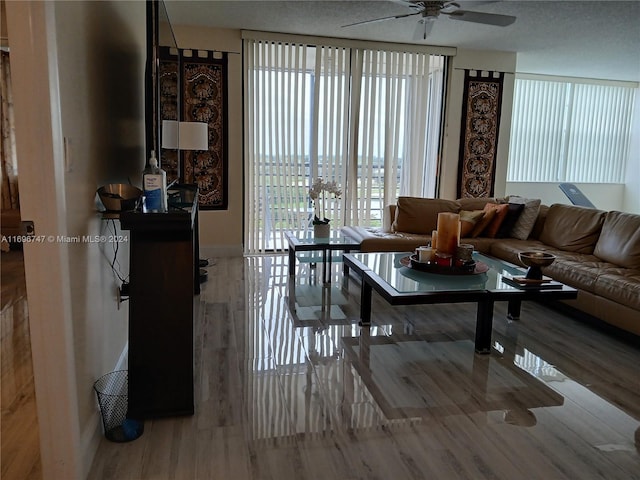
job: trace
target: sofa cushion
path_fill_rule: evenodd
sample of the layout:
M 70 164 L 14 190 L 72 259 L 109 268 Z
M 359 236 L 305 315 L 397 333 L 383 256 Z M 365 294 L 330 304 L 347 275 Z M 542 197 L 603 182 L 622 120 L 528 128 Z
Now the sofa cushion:
M 640 269 L 640 215 L 612 211 L 607 213 L 604 222 L 601 233 L 595 246 L 594 255 L 608 262 L 621 266 L 629 268 Z
M 596 257 L 592 255 L 580 254 L 570 254 L 564 257 L 563 252 L 549 250 L 545 251 L 558 255 L 555 261 L 549 266 L 543 268 L 543 273 L 558 281 L 579 289 L 594 293 L 597 279 L 607 268 L 610 264 L 601 261 Z
M 381 228 L 353 226 L 345 226 L 341 228 L 341 232 L 360 243 L 360 251 L 365 252 L 405 251 L 412 252 L 419 246 L 426 245 L 430 240 L 430 236 L 397 232 L 386 232 Z
M 594 209 L 562 204 L 553 204 L 549 209 L 542 232 L 539 239 L 544 243 L 561 250 L 590 254 L 593 252 L 603 224 L 606 212 Z
M 509 206 L 508 204 L 485 204 L 485 211 L 494 210 L 496 212 L 494 217 L 485 228 L 481 233 L 482 236 L 490 238 L 495 238 L 497 233 L 499 229 L 506 217 L 508 212 Z
M 467 238 L 461 239 L 461 243 L 473 245 L 475 251 L 482 253 L 489 254 L 491 249 L 491 247 L 495 240 L 483 237 L 476 237 L 472 238 Z
M 497 198 L 493 197 L 482 197 L 478 198 L 466 197 L 457 199 L 457 202 L 459 202 L 462 210 L 482 210 L 487 203 L 497 204 L 498 203 L 506 203 Z
M 507 213 L 494 238 L 507 238 L 511 236 L 511 232 L 516 223 L 521 215 L 525 207 L 525 204 L 509 203 Z
M 498 240 L 500 241 L 495 240 L 491 242 L 489 251 L 490 255 L 517 265 L 523 266 L 518 257 L 518 253 L 530 250 L 545 250 L 545 245 L 536 240 L 522 240 L 509 238 Z
M 594 293 L 609 299 L 640 311 L 640 270 L 636 269 L 617 268 L 608 270 L 597 278 Z
M 431 234 L 437 227 L 437 221 L 438 213 L 443 212 L 449 212 L 458 213 L 460 210 L 460 204 L 456 201 L 440 199 L 433 199 L 414 197 L 399 197 L 397 203 L 395 219 L 393 225 L 393 231 L 398 232 L 420 234 Z
M 472 210 L 474 211 L 460 210 L 460 223 L 461 221 L 460 236 L 465 237 L 469 236 L 479 221 L 481 221 L 485 214 L 485 211 L 481 210 Z
M 511 195 L 513 196 L 509 196 L 509 203 L 524 204 L 524 209 L 518 218 L 510 233 L 511 237 L 522 240 L 526 240 L 532 232 L 540 209 L 541 201 L 540 199 L 530 199 Z

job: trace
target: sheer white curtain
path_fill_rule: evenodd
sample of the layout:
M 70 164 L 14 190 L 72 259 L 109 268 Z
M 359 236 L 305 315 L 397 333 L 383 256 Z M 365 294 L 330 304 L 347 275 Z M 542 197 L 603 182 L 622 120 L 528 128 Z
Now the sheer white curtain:
M 315 177 L 336 181 L 343 190 L 342 198 L 329 204 L 329 218 L 334 229 L 344 224 L 380 224 L 384 205 L 395 201 L 398 195 L 434 196 L 443 89 L 444 57 L 427 54 L 357 48 L 337 45 L 325 45 L 244 38 L 245 99 L 245 252 L 250 253 L 287 248 L 283 235 L 286 230 L 308 229 L 313 215 L 307 191 Z
M 306 200 L 306 170 L 312 109 L 309 96 L 312 91 L 309 84 L 307 50 L 305 46 L 251 41 L 245 43 L 245 79 L 246 91 L 251 93 L 245 97 L 245 183 L 245 242 L 250 250 L 255 251 L 282 246 L 282 226 L 296 229 L 306 223 L 304 204 Z
M 317 178 L 323 178 L 330 181 L 335 180 L 344 190 L 349 183 L 347 173 L 348 156 L 349 98 L 350 65 L 349 50 L 345 48 L 325 46 L 314 48 L 316 57 L 313 77 L 315 97 L 313 112 L 312 142 L 310 154 L 310 180 Z M 343 224 L 343 201 L 334 201 L 329 204 L 328 216 L 334 225 L 339 226 Z
M 431 197 L 435 195 L 444 77 L 444 57 L 431 55 L 423 53 L 359 49 L 352 52 L 353 75 L 352 106 L 352 139 L 354 143 L 351 153 L 350 174 L 357 182 L 350 183 L 346 220 L 352 224 L 370 225 L 380 220 L 384 206 L 395 201 L 399 195 Z

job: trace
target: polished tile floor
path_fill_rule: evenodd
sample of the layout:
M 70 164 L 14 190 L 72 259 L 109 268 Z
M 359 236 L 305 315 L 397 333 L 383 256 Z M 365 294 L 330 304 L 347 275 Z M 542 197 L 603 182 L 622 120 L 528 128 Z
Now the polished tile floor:
M 475 306 L 471 304 L 391 307 L 374 294 L 372 328 L 358 328 L 359 282 L 354 277 L 343 283 L 340 265 L 334 265 L 332 285 L 324 288 L 319 280 L 322 270 L 300 262 L 293 285 L 288 281 L 286 256 L 216 259 L 197 302 L 195 326 L 196 414 L 189 417 L 146 421 L 144 434 L 132 443 L 116 444 L 103 439 L 90 472 L 90 479 L 280 479 L 542 479 L 640 479 L 640 347 L 540 304 L 524 303 L 520 322 L 506 321 L 506 305 L 496 304 L 492 353 L 479 357 L 473 350 Z

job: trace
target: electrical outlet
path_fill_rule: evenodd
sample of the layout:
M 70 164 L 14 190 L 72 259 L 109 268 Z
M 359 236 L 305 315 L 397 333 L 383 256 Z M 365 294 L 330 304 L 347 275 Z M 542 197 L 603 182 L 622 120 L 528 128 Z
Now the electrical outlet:
M 116 289 L 117 291 L 116 293 L 117 297 L 118 309 L 120 308 L 120 304 L 125 301 L 128 300 L 129 294 L 129 284 L 124 282 L 121 286 Z

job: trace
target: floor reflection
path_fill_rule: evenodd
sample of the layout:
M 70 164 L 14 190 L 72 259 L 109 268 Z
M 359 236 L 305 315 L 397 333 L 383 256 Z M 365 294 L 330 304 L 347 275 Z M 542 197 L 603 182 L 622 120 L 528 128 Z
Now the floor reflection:
M 342 339 L 346 356 L 388 418 L 427 417 L 495 411 L 506 411 L 512 423 L 535 425 L 535 415 L 528 409 L 562 405 L 564 398 L 514 364 L 513 359 L 494 351 L 492 356 L 483 357 L 475 354 L 473 340 L 447 341 L 431 341 L 427 338 L 407 335 L 380 336 L 370 337 L 364 329 L 359 337 L 346 337 Z
M 537 343 L 529 337 L 519 338 L 519 324 L 505 319 L 496 322 L 491 355 L 485 357 L 474 354 L 472 330 L 474 318 L 474 307 L 456 306 L 470 311 L 470 329 L 459 328 L 461 321 L 419 314 L 414 307 L 387 309 L 388 317 L 380 314 L 385 307 L 383 303 L 376 304 L 378 324 L 368 328 L 359 328 L 359 284 L 357 279 L 343 280 L 340 266 L 334 265 L 331 284 L 323 285 L 313 264 L 300 264 L 295 278 L 288 278 L 286 259 L 277 257 L 249 257 L 247 275 L 253 275 L 255 289 L 248 292 L 252 304 L 253 354 L 273 357 L 273 368 L 255 369 L 250 372 L 253 384 L 249 396 L 254 399 L 249 403 L 250 417 L 254 419 L 254 438 L 268 438 L 381 426 L 401 422 L 412 424 L 450 416 L 483 414 L 486 423 L 555 430 L 554 424 L 563 424 L 570 439 L 574 429 L 589 438 L 592 430 L 600 432 L 600 439 L 588 438 L 591 445 L 604 450 L 635 450 L 634 437 L 639 424 L 637 419 L 598 395 L 534 353 Z

